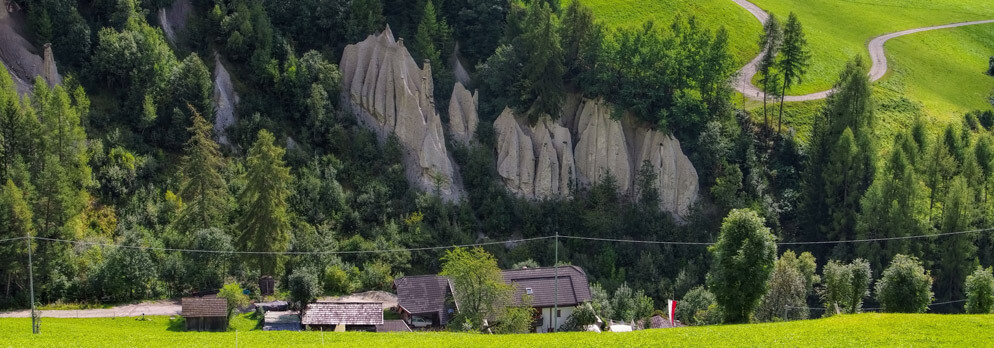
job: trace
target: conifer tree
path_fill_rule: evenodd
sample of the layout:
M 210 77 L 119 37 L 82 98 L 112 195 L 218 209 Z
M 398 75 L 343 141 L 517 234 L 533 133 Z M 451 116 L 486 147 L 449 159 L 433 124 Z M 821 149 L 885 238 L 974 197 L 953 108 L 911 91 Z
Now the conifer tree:
M 937 282 L 941 293 L 946 295 L 950 299 L 957 299 L 962 298 L 962 286 L 967 276 L 976 266 L 973 262 L 977 249 L 974 243 L 976 238 L 975 233 L 947 236 L 940 243 L 940 259 L 938 263 L 941 267 L 941 276 Z M 952 181 L 944 201 L 941 227 L 940 232 L 947 233 L 964 231 L 971 228 L 973 203 L 971 192 L 963 176 L 956 176 Z
M 275 140 L 273 134 L 265 130 L 260 130 L 256 141 L 251 148 L 246 163 L 246 185 L 239 198 L 239 204 L 244 210 L 236 228 L 241 234 L 238 240 L 238 248 L 243 251 L 264 252 L 282 252 L 288 250 L 290 239 L 290 218 L 288 208 L 289 187 L 292 176 L 283 159 L 286 150 L 274 144 Z M 251 257 L 250 263 L 259 270 L 260 275 L 274 275 L 280 268 L 283 258 L 270 254 L 258 254 Z
M 759 42 L 759 48 L 763 52 L 763 56 L 757 68 L 760 75 L 760 82 L 764 95 L 764 125 L 768 127 L 769 125 L 767 106 L 767 94 L 771 92 L 775 92 L 780 83 L 780 75 L 774 73 L 773 70 L 776 66 L 777 60 L 783 41 L 783 30 L 779 21 L 776 16 L 771 14 L 765 23 Z
M 226 221 L 226 209 L 229 203 L 229 195 L 226 182 L 221 173 L 225 164 L 217 143 L 212 140 L 212 125 L 205 120 L 191 105 L 192 125 L 188 130 L 192 135 L 185 145 L 185 153 L 182 166 L 182 181 L 179 194 L 185 204 L 180 212 L 177 224 L 181 232 L 188 235 L 195 231 L 214 227 L 222 228 Z
M 780 50 L 780 59 L 776 64 L 782 75 L 782 83 L 780 97 L 780 106 L 777 132 L 779 133 L 782 123 L 784 98 L 787 90 L 791 88 L 794 84 L 800 84 L 804 75 L 809 67 L 811 55 L 807 48 L 807 43 L 801 23 L 795 13 L 791 12 L 786 23 L 783 33 L 783 41 Z
M 525 20 L 527 26 L 521 36 L 516 39 L 514 45 L 518 53 L 524 57 L 522 68 L 522 77 L 518 82 L 516 88 L 519 92 L 520 106 L 532 122 L 536 122 L 541 115 L 549 115 L 556 118 L 559 114 L 562 102 L 565 96 L 565 88 L 562 80 L 565 70 L 563 59 L 563 52 L 558 35 L 557 20 L 547 3 L 541 2 L 535 2 L 530 5 Z
M 26 201 L 22 192 L 9 178 L 3 187 L 0 187 L 0 239 L 6 239 L 28 237 L 35 235 L 32 212 Z M 0 269 L 4 272 L 7 280 L 4 292 L 7 299 L 11 296 L 11 283 L 14 278 L 19 285 L 24 285 L 23 281 L 27 276 L 27 272 L 24 258 L 25 252 L 23 241 L 13 241 L 6 243 L 0 243 Z

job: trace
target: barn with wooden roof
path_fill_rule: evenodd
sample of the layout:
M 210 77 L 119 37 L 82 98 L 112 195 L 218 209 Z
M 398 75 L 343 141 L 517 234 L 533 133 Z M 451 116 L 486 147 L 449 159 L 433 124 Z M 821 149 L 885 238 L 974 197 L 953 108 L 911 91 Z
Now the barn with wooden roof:
M 364 331 L 375 332 L 377 325 L 384 325 L 382 303 L 378 302 L 316 302 L 307 305 L 301 317 L 301 325 L 308 330 L 317 330 L 341 332 L 346 331 Z
M 228 327 L 227 304 L 227 300 L 223 298 L 184 298 L 181 300 L 182 310 L 181 314 L 185 321 L 185 326 L 187 331 L 204 331 L 219 332 L 226 331 Z

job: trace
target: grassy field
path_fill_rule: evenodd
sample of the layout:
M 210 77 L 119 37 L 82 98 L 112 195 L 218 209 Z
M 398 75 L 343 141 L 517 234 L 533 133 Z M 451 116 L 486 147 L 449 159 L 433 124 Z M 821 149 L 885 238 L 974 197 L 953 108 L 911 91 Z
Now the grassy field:
M 668 26 L 679 15 L 684 17 L 695 16 L 704 27 L 717 29 L 723 26 L 728 30 L 730 47 L 738 65 L 744 65 L 754 57 L 758 51 L 755 43 L 761 30 L 762 26 L 753 16 L 728 0 L 580 0 L 582 4 L 594 10 L 596 20 L 601 21 L 609 28 L 640 26 L 648 20 L 653 20 L 658 25 Z M 561 0 L 564 6 L 573 0 Z
M 244 317 L 235 319 L 240 332 L 214 333 L 190 333 L 174 331 L 178 325 L 170 326 L 170 319 L 163 317 L 153 317 L 151 321 L 138 321 L 133 318 L 101 319 L 44 319 L 40 336 L 30 335 L 30 319 L 0 319 L 0 347 L 235 347 L 236 336 L 240 347 L 460 347 L 689 347 L 853 347 L 857 346 L 894 347 L 926 346 L 971 347 L 987 346 L 994 341 L 994 315 L 933 315 L 863 314 L 797 322 L 650 330 L 628 333 L 574 333 L 507 335 L 498 336 L 454 333 L 336 333 L 304 332 L 265 332 L 251 329 L 255 323 Z
M 847 61 L 857 54 L 869 59 L 866 45 L 871 38 L 884 34 L 907 29 L 975 20 L 994 19 L 994 2 L 987 0 L 967 0 L 945 1 L 923 0 L 878 0 L 870 1 L 850 0 L 752 0 L 756 5 L 785 19 L 790 12 L 795 12 L 803 24 L 812 54 L 812 65 L 804 83 L 794 88 L 791 94 L 803 94 L 829 89 Z

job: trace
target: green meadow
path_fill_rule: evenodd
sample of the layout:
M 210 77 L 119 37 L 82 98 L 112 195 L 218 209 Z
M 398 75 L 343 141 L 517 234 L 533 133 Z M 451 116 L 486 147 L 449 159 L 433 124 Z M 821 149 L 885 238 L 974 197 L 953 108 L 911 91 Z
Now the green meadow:
M 43 319 L 41 335 L 30 335 L 30 319 L 0 319 L 0 346 L 8 347 L 236 347 L 255 347 L 510 347 L 864 347 L 982 347 L 994 342 L 994 315 L 880 314 L 873 313 L 841 316 L 824 319 L 761 324 L 692 327 L 649 330 L 626 333 L 574 333 L 495 335 L 456 333 L 365 333 L 273 332 L 254 330 L 254 322 L 244 317 L 236 319 L 234 324 L 240 330 L 221 333 L 195 333 L 176 331 L 180 325 L 166 317 L 150 317 L 151 321 L 139 321 L 134 318 L 68 319 Z

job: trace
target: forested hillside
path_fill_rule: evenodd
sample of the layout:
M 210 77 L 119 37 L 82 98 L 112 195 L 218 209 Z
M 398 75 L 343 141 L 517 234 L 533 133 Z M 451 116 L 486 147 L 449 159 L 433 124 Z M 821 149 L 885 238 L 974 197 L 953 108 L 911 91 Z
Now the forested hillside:
M 257 289 L 259 276 L 273 275 L 281 286 L 307 281 L 328 295 L 390 289 L 396 276 L 438 273 L 443 250 L 423 248 L 565 235 L 576 237 L 684 242 L 692 244 L 618 243 L 586 239 L 558 239 L 558 261 L 581 266 L 602 293 L 642 292 L 660 305 L 667 299 L 681 299 L 706 282 L 713 260 L 705 243 L 717 243 L 721 222 L 733 209 L 750 208 L 781 242 L 836 241 L 930 235 L 991 227 L 994 206 L 988 191 L 994 188 L 994 113 L 985 107 L 933 134 L 923 119 L 891 139 L 877 136 L 879 106 L 866 77 L 870 62 L 856 56 L 834 78 L 836 91 L 816 113 L 808 140 L 758 121 L 764 116 L 737 109 L 731 82 L 741 60 L 727 29 L 689 17 L 609 29 L 582 5 L 554 0 L 89 0 L 24 0 L 4 21 L 38 49 L 50 42 L 62 83 L 37 79 L 28 93 L 18 93 L 16 70 L 0 74 L 0 240 L 32 236 L 35 293 L 39 302 L 113 303 L 170 297 L 218 289 L 229 280 Z M 630 154 L 626 169 L 611 165 L 594 175 L 565 175 L 553 196 L 512 190 L 504 163 L 506 133 L 496 125 L 505 108 L 523 136 L 536 137 L 535 127 L 554 124 L 577 137 L 582 105 L 604 105 L 602 124 L 617 125 L 619 149 L 676 142 L 672 157 Z M 452 178 L 411 179 L 411 142 L 405 135 L 379 131 L 356 117 L 352 73 L 342 71 L 359 42 L 390 37 L 392 49 L 404 48 L 404 75 L 424 97 L 417 109 L 445 125 L 441 144 L 453 166 Z M 965 278 L 979 265 L 994 265 L 994 238 L 991 233 L 966 233 L 949 237 L 855 243 L 790 245 L 796 253 L 811 252 L 817 265 L 866 259 L 876 279 L 898 254 L 916 256 L 935 279 L 935 299 L 963 300 Z M 25 239 L 0 243 L 0 309 L 29 306 Z M 553 238 L 485 246 L 505 269 L 517 264 L 551 266 L 555 261 Z M 480 125 L 466 138 L 452 137 L 450 97 L 457 82 L 473 92 Z M 669 176 L 693 171 L 694 196 L 671 210 Z M 670 167 L 658 158 L 689 159 Z M 447 184 L 466 193 L 447 195 Z

